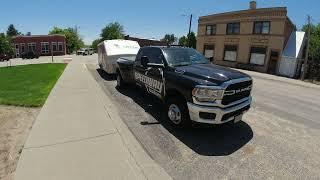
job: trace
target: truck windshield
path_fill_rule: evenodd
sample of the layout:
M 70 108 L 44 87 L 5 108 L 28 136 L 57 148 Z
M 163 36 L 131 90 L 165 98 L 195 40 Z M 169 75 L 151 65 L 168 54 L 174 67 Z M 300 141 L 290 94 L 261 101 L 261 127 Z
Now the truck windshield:
M 204 56 L 197 51 L 193 49 L 189 48 L 171 48 L 173 49 L 167 48 L 169 49 L 163 49 L 164 55 L 168 63 L 168 65 L 174 67 L 179 66 L 183 66 L 195 64 L 208 64 L 209 62 Z

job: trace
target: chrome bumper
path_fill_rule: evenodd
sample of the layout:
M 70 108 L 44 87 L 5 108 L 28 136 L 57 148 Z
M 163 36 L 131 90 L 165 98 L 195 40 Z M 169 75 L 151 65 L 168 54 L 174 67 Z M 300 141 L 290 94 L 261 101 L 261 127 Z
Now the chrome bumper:
M 221 124 L 226 123 L 235 119 L 235 116 L 233 116 L 225 120 L 223 120 L 223 116 L 230 113 L 240 110 L 246 107 L 250 106 L 252 100 L 251 96 L 249 99 L 245 101 L 233 106 L 224 108 L 219 107 L 205 106 L 197 105 L 189 102 L 187 103 L 189 111 L 190 119 L 193 121 L 202 123 L 213 124 Z M 200 117 L 200 112 L 205 113 L 210 113 L 215 114 L 215 119 L 204 119 Z M 238 115 L 245 113 L 247 111 L 243 111 L 237 114 Z

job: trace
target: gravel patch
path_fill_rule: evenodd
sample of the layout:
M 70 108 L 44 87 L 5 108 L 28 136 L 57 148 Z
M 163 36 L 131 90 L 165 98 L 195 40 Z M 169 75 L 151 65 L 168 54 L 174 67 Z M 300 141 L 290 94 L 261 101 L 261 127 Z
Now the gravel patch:
M 32 108 L 9 106 L 4 106 L 0 105 L 0 179 L 5 180 L 14 180 L 14 175 L 21 152 L 25 142 L 32 127 L 33 123 L 40 111 L 40 108 Z

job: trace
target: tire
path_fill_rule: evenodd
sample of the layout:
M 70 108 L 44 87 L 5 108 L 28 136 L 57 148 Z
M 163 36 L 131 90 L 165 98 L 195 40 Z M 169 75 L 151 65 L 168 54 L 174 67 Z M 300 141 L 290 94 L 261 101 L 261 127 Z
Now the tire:
M 125 83 L 119 71 L 117 74 L 117 87 L 119 88 L 123 88 L 125 85 Z
M 189 118 L 189 113 L 186 100 L 182 97 L 177 96 L 179 97 L 170 96 L 167 100 L 165 106 L 165 114 L 169 122 L 174 126 L 180 128 L 185 128 L 190 127 L 191 123 L 190 116 Z

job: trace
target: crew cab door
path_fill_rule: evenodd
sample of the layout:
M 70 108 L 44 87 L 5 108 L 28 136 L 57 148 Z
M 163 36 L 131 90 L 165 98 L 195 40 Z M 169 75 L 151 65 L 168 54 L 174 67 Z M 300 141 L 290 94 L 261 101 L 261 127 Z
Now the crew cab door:
M 135 66 L 135 79 L 137 83 L 138 84 L 146 89 L 147 92 L 161 98 L 164 96 L 164 83 L 163 70 L 164 66 L 162 67 L 159 66 L 145 65 L 140 61 L 140 66 L 138 62 Z M 140 58 L 140 60 L 143 58 L 147 58 L 148 63 L 155 65 L 163 65 L 163 61 L 164 57 L 161 50 L 159 48 L 149 47 L 147 48 L 143 48 L 139 54 L 137 58 Z

